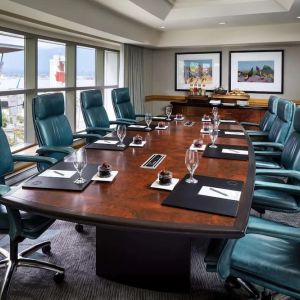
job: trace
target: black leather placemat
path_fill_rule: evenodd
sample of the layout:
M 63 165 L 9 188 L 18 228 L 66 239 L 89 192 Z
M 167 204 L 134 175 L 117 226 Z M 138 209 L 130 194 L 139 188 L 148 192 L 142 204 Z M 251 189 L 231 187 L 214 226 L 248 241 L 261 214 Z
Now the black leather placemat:
M 120 151 L 124 151 L 132 141 L 132 138 L 126 137 L 125 138 L 123 142 L 126 146 L 124 147 L 118 147 L 119 142 L 116 144 L 102 144 L 92 143 L 85 146 L 86 149 L 90 149 L 107 150 Z M 118 140 L 118 138 L 116 137 L 112 138 L 103 138 L 103 140 Z
M 234 154 L 224 153 L 223 154 L 222 149 L 230 149 L 243 150 L 247 150 L 248 152 L 248 147 L 246 146 L 225 145 L 220 144 L 216 144 L 217 146 L 217 148 L 210 148 L 209 145 L 211 144 L 207 145 L 203 153 L 203 157 L 218 158 L 223 159 L 242 160 L 248 160 L 248 155 Z
M 136 131 L 149 132 L 155 129 L 156 125 L 152 124 L 150 124 L 149 128 L 150 126 L 151 130 L 146 130 L 146 128 L 140 128 L 132 127 L 128 126 L 127 129 L 129 131 Z M 142 123 L 139 123 L 137 124 L 136 125 L 148 126 L 146 124 Z
M 243 187 L 243 182 L 227 179 L 223 179 L 211 177 L 203 176 L 194 176 L 199 182 L 195 184 L 189 184 L 185 182 L 185 179 L 189 177 L 187 174 L 175 187 L 173 191 L 169 195 L 162 203 L 162 205 L 170 206 L 192 210 L 208 212 L 218 214 L 235 217 L 238 209 L 239 201 L 232 200 L 228 200 L 223 198 L 219 198 L 202 195 L 197 195 L 202 186 L 208 186 L 217 188 L 221 188 L 239 191 L 241 191 Z
M 84 190 L 91 181 L 91 179 L 97 172 L 97 165 L 93 164 L 88 164 L 83 171 L 83 177 L 87 180 L 84 184 L 80 185 L 73 183 L 79 176 L 77 172 L 70 178 L 54 177 L 50 177 L 38 176 L 39 174 L 25 182 L 22 186 L 22 188 L 46 189 L 64 190 L 69 191 L 80 191 Z M 76 171 L 72 163 L 68 162 L 60 162 L 49 168 L 55 170 L 65 170 Z
M 225 134 L 225 130 L 227 132 L 243 132 L 242 130 L 238 130 L 226 129 L 220 129 L 219 133 L 218 134 L 219 137 L 235 138 L 243 138 L 243 139 L 245 138 L 245 134 L 243 135 L 227 134 Z M 224 122 L 223 124 L 225 124 Z

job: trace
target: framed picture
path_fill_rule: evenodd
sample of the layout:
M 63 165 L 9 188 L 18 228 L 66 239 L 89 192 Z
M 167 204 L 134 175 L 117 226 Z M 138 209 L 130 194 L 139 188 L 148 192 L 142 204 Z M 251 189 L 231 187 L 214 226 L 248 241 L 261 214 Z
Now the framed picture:
M 211 91 L 220 86 L 221 86 L 221 64 L 222 52 L 199 52 L 197 53 L 175 53 L 175 91 L 181 91 L 190 90 L 190 86 L 195 84 L 199 84 L 205 87 L 206 90 Z
M 257 93 L 264 93 L 283 94 L 283 74 L 284 54 L 284 50 L 274 50 L 270 51 L 266 50 L 267 51 L 231 51 L 229 61 L 229 90 L 239 89 L 246 92 Z

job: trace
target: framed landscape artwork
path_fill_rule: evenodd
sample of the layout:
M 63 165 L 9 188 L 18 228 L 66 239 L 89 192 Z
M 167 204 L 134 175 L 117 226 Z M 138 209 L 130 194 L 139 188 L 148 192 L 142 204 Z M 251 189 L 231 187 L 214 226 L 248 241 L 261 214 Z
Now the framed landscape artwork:
M 283 50 L 274 50 L 270 51 L 230 51 L 229 72 L 229 90 L 239 89 L 246 92 L 259 93 L 268 93 L 279 94 L 283 93 L 283 74 L 284 54 Z
M 221 59 L 222 55 L 221 52 L 201 52 L 197 53 L 175 53 L 175 91 L 182 91 L 189 90 L 191 85 L 198 84 L 205 88 L 205 89 L 209 91 L 213 90 L 221 85 Z

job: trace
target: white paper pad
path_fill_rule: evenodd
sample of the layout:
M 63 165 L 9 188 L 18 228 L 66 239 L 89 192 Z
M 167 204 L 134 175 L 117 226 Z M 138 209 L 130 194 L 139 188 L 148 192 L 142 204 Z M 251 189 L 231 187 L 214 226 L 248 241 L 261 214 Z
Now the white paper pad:
M 194 144 L 192 144 L 189 149 L 191 150 L 198 151 L 204 151 L 206 147 L 206 145 L 202 145 L 201 147 L 195 147 Z
M 167 190 L 172 191 L 178 182 L 179 180 L 179 178 L 172 178 L 171 184 L 167 185 L 163 185 L 159 184 L 159 180 L 157 178 L 151 185 L 151 187 L 154 188 Z
M 233 154 L 244 155 L 248 155 L 248 150 L 244 150 L 230 149 L 224 149 L 226 148 L 222 149 L 222 153 Z
M 226 134 L 224 135 L 245 135 L 244 132 L 238 132 L 228 131 L 223 132 Z
M 136 144 L 132 142 L 129 144 L 129 146 L 134 147 L 143 147 L 146 143 L 146 141 L 142 141 L 142 143 L 140 144 Z
M 160 120 L 164 120 L 167 118 L 165 117 L 155 116 L 157 117 L 153 117 L 152 119 Z
M 168 126 L 160 127 L 156 126 L 155 129 L 160 130 L 164 130 L 168 128 Z
M 146 126 L 142 125 L 131 125 L 127 127 L 134 128 L 146 128 Z
M 241 192 L 239 191 L 232 190 L 220 188 L 206 186 L 202 186 L 202 187 L 198 193 L 200 195 L 202 195 L 212 197 L 221 198 L 229 200 L 239 201 L 240 199 Z
M 98 140 L 94 143 L 99 144 L 107 144 L 112 145 L 120 143 L 118 142 L 120 141 L 108 140 Z
M 116 176 L 118 173 L 118 171 L 111 171 L 111 176 L 109 177 L 100 177 L 96 174 L 93 176 L 91 180 L 98 181 L 109 182 L 113 181 L 113 180 Z
M 75 171 L 57 170 L 53 170 L 52 168 L 51 170 L 47 170 L 37 176 L 47 177 L 60 178 L 70 178 L 77 172 Z
M 221 118 L 220 122 L 225 123 L 234 123 L 237 121 L 233 120 L 222 120 Z
M 204 122 L 211 122 L 211 119 L 203 119 L 203 117 L 201 121 Z

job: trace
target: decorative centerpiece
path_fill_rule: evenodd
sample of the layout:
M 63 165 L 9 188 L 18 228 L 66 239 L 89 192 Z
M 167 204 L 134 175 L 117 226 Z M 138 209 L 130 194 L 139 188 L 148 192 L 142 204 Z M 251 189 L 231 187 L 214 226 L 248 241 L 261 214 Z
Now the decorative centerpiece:
M 177 115 L 176 113 L 175 119 L 179 119 L 178 120 L 183 118 L 183 114 L 179 113 Z
M 214 94 L 221 95 L 226 95 L 227 91 L 228 90 L 226 90 L 221 86 L 219 87 L 214 90 Z
M 111 166 L 106 162 L 105 162 L 100 166 L 98 166 L 98 176 L 101 177 L 109 177 L 111 174 Z
M 206 114 L 203 115 L 203 120 L 211 121 L 210 120 L 210 116 Z
M 143 138 L 139 135 L 137 135 L 133 137 L 133 142 L 134 144 L 138 144 L 138 145 L 142 144 L 143 140 Z
M 160 128 L 164 128 L 165 126 L 165 122 L 161 122 L 163 121 L 159 122 L 158 123 L 158 127 Z
M 194 147 L 199 148 L 201 148 L 203 144 L 203 140 L 198 139 L 194 139 L 196 140 L 193 140 L 193 143 Z
M 172 172 L 167 170 L 163 170 L 158 173 L 159 184 L 160 183 L 162 185 L 166 185 L 171 184 L 172 180 Z

